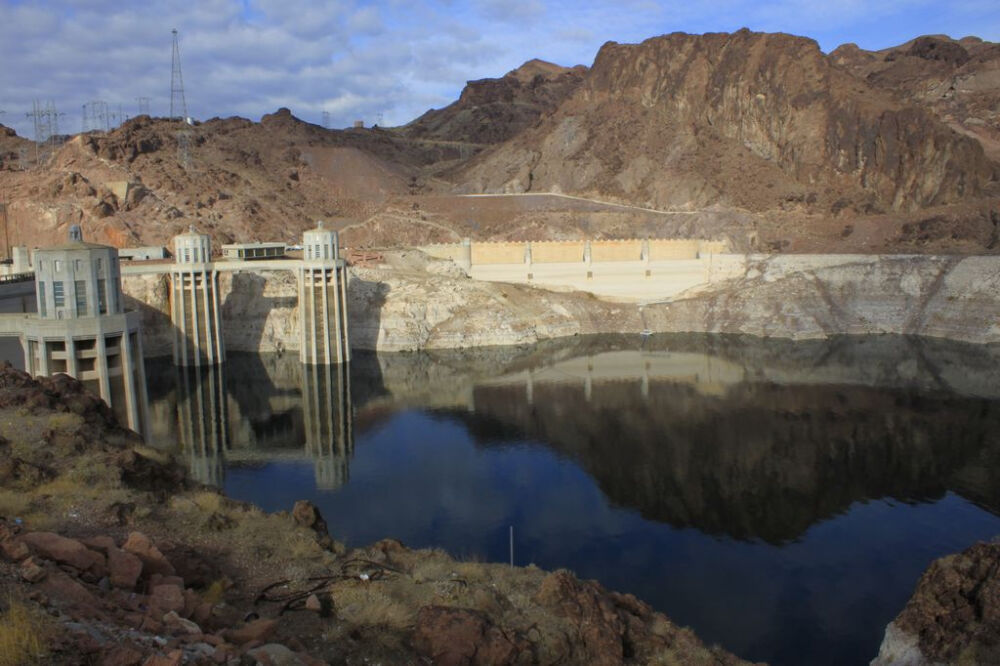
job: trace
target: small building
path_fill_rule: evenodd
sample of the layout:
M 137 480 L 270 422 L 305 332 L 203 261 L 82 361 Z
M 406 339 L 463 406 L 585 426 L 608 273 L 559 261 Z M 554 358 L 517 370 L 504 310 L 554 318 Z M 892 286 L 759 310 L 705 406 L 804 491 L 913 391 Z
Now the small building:
M 222 251 L 223 257 L 228 260 L 239 261 L 262 259 L 276 259 L 285 257 L 286 245 L 280 242 L 262 242 L 260 243 L 250 243 L 232 244 L 222 245 Z
M 112 247 L 84 242 L 79 225 L 70 229 L 69 243 L 55 247 L 37 249 L 34 254 L 37 307 L 37 315 L 25 319 L 22 335 L 26 370 L 33 375 L 69 374 L 87 385 L 124 418 L 131 429 L 144 433 L 148 408 L 141 338 L 139 313 L 124 311 L 117 249 Z
M 119 248 L 119 258 L 123 260 L 140 261 L 159 260 L 168 258 L 168 254 L 166 248 L 162 246 L 145 246 L 134 248 Z

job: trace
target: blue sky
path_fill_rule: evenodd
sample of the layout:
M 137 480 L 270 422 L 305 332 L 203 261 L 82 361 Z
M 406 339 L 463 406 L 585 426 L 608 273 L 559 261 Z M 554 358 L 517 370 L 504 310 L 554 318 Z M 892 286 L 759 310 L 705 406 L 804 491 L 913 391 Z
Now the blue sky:
M 131 116 L 137 114 L 137 97 L 149 97 L 153 115 L 166 115 L 169 107 L 171 28 L 178 28 L 189 115 L 199 118 L 238 115 L 255 119 L 284 105 L 306 121 L 320 123 L 326 110 L 334 127 L 348 126 L 355 118 L 389 125 L 405 123 L 428 109 L 453 102 L 467 80 L 500 76 L 535 56 L 565 65 L 591 64 L 600 45 L 607 41 L 632 42 L 676 30 L 695 33 L 738 30 L 780 31 L 812 37 L 826 52 L 849 41 L 871 50 L 896 45 L 923 34 L 973 35 L 1000 42 L 1000 0 L 722 0 L 696 3 L 689 0 L 618 0 L 614 2 L 546 0 L 381 0 L 373 3 L 354 0 L 151 0 L 144 2 L 97 0 L 0 1 L 0 98 L 1 122 L 30 137 L 32 100 L 51 100 L 61 113 L 61 131 L 81 131 L 82 104 L 99 99 Z

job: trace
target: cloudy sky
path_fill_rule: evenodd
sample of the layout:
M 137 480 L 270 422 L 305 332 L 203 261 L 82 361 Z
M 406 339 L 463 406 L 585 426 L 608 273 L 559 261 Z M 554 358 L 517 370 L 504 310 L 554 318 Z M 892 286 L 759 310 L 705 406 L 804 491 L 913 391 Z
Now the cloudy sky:
M 332 128 L 347 126 L 354 118 L 391 125 L 406 123 L 427 109 L 453 102 L 467 80 L 499 76 L 534 56 L 564 65 L 589 64 L 604 41 L 633 42 L 672 31 L 694 32 L 731 31 L 745 26 L 755 30 L 788 32 L 813 37 L 826 52 L 847 41 L 871 49 L 896 45 L 922 34 L 974 35 L 1000 42 L 1000 2 L 996 0 L 428 0 L 320 0 L 148 0 L 140 2 L 125 0 L 0 0 L 0 122 L 32 137 L 32 122 L 26 115 L 34 100 L 51 101 L 59 112 L 62 132 L 80 132 L 84 104 L 99 99 L 130 117 L 139 111 L 138 97 L 148 98 L 153 115 L 167 115 L 170 101 L 171 29 L 178 29 L 188 113 L 195 118 L 238 115 L 255 119 L 284 105 L 305 120 L 321 124 L 327 111 Z

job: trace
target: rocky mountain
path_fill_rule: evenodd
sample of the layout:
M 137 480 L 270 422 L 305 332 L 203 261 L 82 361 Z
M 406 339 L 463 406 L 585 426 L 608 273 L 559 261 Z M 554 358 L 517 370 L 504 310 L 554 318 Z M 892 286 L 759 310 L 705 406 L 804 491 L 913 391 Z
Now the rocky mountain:
M 844 45 L 829 54 L 833 62 L 877 88 L 890 91 L 906 102 L 926 108 L 952 129 L 978 140 L 988 157 L 994 160 L 1000 159 L 1000 44 L 989 43 L 971 36 L 956 41 L 945 36 L 924 36 L 897 47 L 875 52 L 863 51 L 853 44 Z
M 954 132 L 926 109 L 905 105 L 893 95 L 834 65 L 812 40 L 780 34 L 758 34 L 744 30 L 733 34 L 672 34 L 633 45 L 608 43 L 601 49 L 585 81 L 557 112 L 536 127 L 458 170 L 455 178 L 469 191 L 558 191 L 591 194 L 658 208 L 701 208 L 717 204 L 763 212 L 798 203 L 805 210 L 833 215 L 847 207 L 866 214 L 913 210 L 976 199 L 996 189 L 998 170 L 977 141 Z
M 160 244 L 191 223 L 211 233 L 216 241 L 294 240 L 320 217 L 340 228 L 350 246 L 384 246 L 475 239 L 619 238 L 639 235 L 726 237 L 739 249 L 796 252 L 849 252 L 986 253 L 1000 249 L 1000 227 L 997 99 L 1000 95 L 1000 46 L 969 38 L 924 37 L 883 52 L 866 52 L 847 44 L 827 57 L 809 38 L 741 31 L 731 34 L 671 34 L 631 45 L 607 43 L 591 67 L 565 68 L 535 59 L 499 78 L 470 82 L 457 101 L 400 127 L 329 130 L 301 121 L 284 108 L 255 122 L 239 118 L 215 119 L 193 125 L 141 116 L 112 131 L 81 134 L 35 157 L 18 136 L 0 136 L 0 187 L 8 198 L 15 243 L 42 244 L 63 237 L 68 224 L 82 223 L 89 238 L 121 245 Z M 506 197 L 470 200 L 464 194 L 559 193 L 588 199 Z
M 456 102 L 442 109 L 430 110 L 403 128 L 404 135 L 413 138 L 422 138 L 478 144 L 497 144 L 508 140 L 534 124 L 545 114 L 553 112 L 583 81 L 587 68 L 583 66 L 568 68 L 535 59 L 497 79 L 485 79 L 469 82 Z

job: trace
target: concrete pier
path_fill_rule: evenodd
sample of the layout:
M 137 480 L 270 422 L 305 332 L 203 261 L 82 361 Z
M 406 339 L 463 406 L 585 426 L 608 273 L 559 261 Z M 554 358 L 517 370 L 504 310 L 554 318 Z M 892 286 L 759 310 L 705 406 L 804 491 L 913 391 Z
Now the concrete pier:
M 131 429 L 145 435 L 149 418 L 139 313 L 124 311 L 117 249 L 107 246 L 84 243 L 79 226 L 71 227 L 69 242 L 61 246 L 36 250 L 34 256 L 37 314 L 24 317 L 20 322 L 26 369 L 32 375 L 68 374 L 87 384 L 119 414 Z
M 315 229 L 303 233 L 303 260 L 298 272 L 299 284 L 299 308 L 300 356 L 302 363 L 313 365 L 343 364 L 350 361 L 350 348 L 347 321 L 347 277 L 346 262 L 339 256 L 339 239 L 336 231 L 324 229 L 321 221 Z
M 174 361 L 176 365 L 189 366 L 213 365 L 223 362 L 224 358 L 218 295 L 219 291 L 218 276 L 211 261 L 211 242 L 208 235 L 199 233 L 192 227 L 189 232 L 175 237 L 175 262 L 171 268 L 171 318 L 174 328 Z

